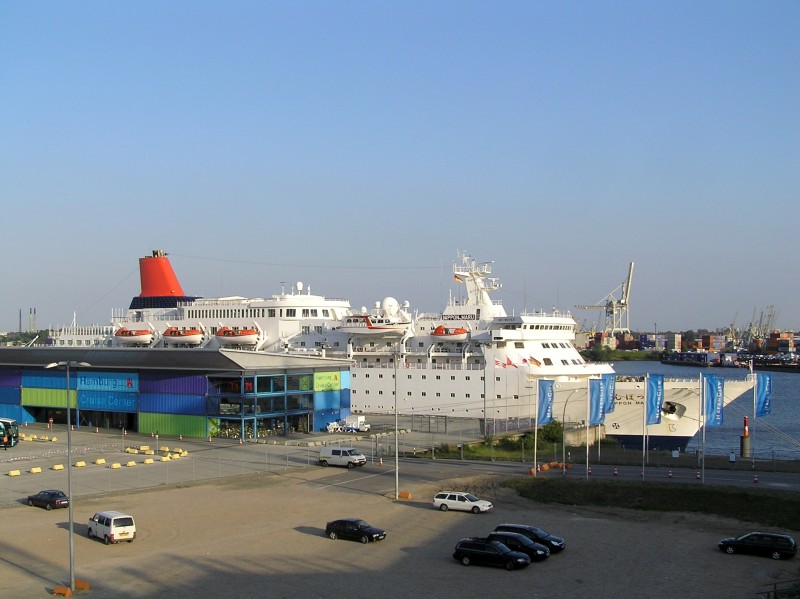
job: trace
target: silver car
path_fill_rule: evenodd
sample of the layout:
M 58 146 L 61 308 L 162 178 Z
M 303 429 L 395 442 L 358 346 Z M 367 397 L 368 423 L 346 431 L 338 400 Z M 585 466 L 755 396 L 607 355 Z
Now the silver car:
M 471 512 L 475 514 L 491 510 L 493 506 L 491 502 L 480 499 L 470 493 L 451 491 L 443 491 L 436 494 L 433 500 L 433 507 L 445 511 L 449 509 Z

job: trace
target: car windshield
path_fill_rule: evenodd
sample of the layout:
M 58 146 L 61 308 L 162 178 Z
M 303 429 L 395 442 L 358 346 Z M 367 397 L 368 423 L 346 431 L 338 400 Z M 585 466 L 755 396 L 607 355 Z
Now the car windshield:
M 533 527 L 532 530 L 537 536 L 544 537 L 550 536 L 549 533 L 539 528 Z
M 353 449 L 346 451 L 346 454 L 351 456 L 355 456 L 359 454 L 358 453 L 357 450 Z
M 508 547 L 501 542 L 497 541 L 492 541 L 490 544 L 499 550 L 502 554 L 508 553 L 512 550 L 508 548 Z
M 471 494 L 466 494 L 465 496 L 469 502 L 474 502 L 480 501 L 477 497 Z
M 369 528 L 370 526 L 366 521 L 362 520 L 359 520 L 355 522 L 357 528 L 360 529 Z

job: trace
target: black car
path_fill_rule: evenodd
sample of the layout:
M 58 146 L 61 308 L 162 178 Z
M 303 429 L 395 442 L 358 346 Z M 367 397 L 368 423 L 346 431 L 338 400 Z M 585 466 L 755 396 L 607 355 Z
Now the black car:
M 371 541 L 376 541 L 384 539 L 387 533 L 383 530 L 372 526 L 363 520 L 355 518 L 347 518 L 333 521 L 326 524 L 325 532 L 328 537 L 334 540 L 338 538 L 357 540 L 365 544 Z
M 493 532 L 488 535 L 487 539 L 490 541 L 499 541 L 513 551 L 524 553 L 530 557 L 531 561 L 542 561 L 550 556 L 550 549 L 546 546 L 536 542 L 525 536 L 518 533 L 506 532 Z
M 797 553 L 797 545 L 795 540 L 792 536 L 785 534 L 758 532 L 752 532 L 738 537 L 723 538 L 719 543 L 719 548 L 729 554 L 740 553 L 768 556 L 775 560 L 792 558 Z
M 47 510 L 51 510 L 54 508 L 67 508 L 69 505 L 69 498 L 63 491 L 57 490 L 44 490 L 34 495 L 28 496 L 27 502 L 29 506 L 37 506 L 46 508 Z
M 535 542 L 542 544 L 549 548 L 552 553 L 556 553 L 565 549 L 565 543 L 564 539 L 550 534 L 540 528 L 528 525 L 514 524 L 502 524 L 495 527 L 495 532 L 512 532 L 524 535 Z
M 467 566 L 471 564 L 500 566 L 510 570 L 527 567 L 531 562 L 530 558 L 524 553 L 512 550 L 499 541 L 493 541 L 486 538 L 467 538 L 458 542 L 453 553 L 453 558 Z

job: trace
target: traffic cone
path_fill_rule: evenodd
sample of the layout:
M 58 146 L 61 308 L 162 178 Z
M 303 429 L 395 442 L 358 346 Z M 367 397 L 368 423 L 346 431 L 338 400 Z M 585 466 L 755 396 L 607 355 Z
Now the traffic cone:
M 239 444 L 241 445 L 243 444 L 243 440 L 241 437 L 239 440 Z
M 379 460 L 379 466 L 383 467 L 383 460 L 381 457 Z
M 541 472 L 541 465 L 539 464 L 536 465 L 536 470 L 537 472 Z
M 672 478 L 673 474 L 672 473 L 672 469 L 669 469 L 668 474 L 668 478 Z
M 151 438 L 155 438 L 153 437 L 155 436 L 153 432 L 151 432 Z
M 700 471 L 697 471 L 696 474 L 696 479 L 701 479 L 701 475 Z
M 758 476 L 759 475 L 755 474 L 754 475 L 753 483 L 758 483 Z
M 614 476 L 618 476 L 618 468 L 615 467 L 613 473 Z
M 588 475 L 591 475 L 592 474 L 591 467 L 588 467 Z
M 182 440 L 182 434 L 179 434 L 179 440 Z
M 96 427 L 96 434 L 99 434 L 99 427 Z
M 208 438 L 208 442 L 211 443 L 212 441 L 212 439 L 210 435 Z

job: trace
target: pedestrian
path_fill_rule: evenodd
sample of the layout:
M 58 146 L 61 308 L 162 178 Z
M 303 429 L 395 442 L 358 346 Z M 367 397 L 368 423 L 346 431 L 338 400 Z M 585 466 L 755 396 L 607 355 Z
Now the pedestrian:
M 8 438 L 9 437 L 5 436 L 3 438 L 3 449 L 7 451 L 8 442 Z

